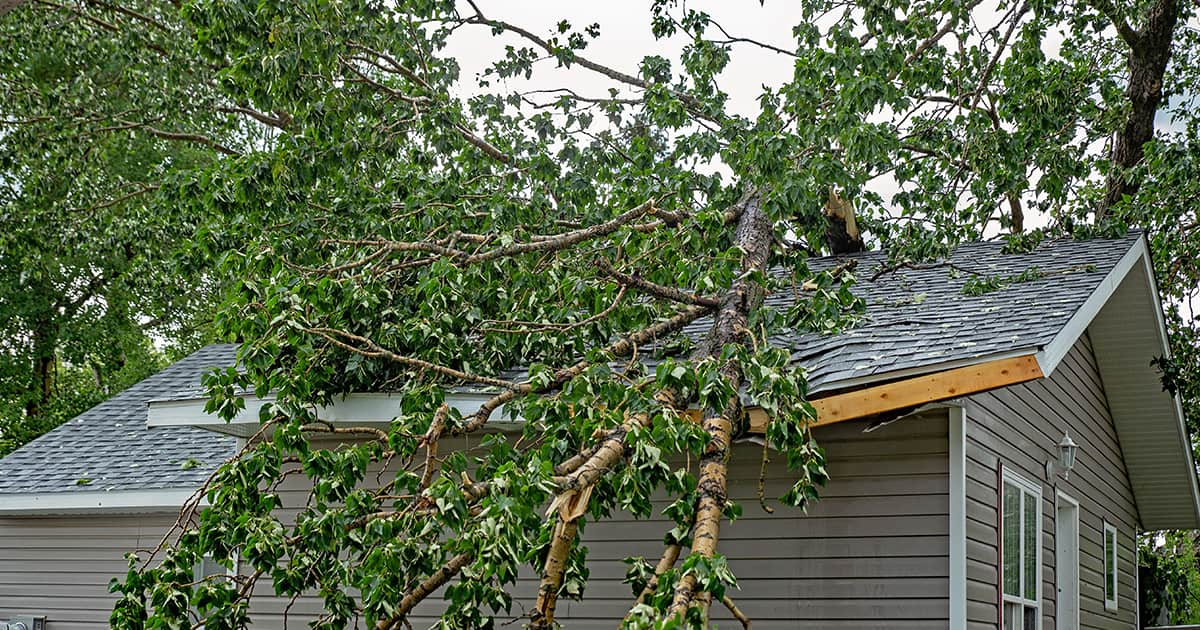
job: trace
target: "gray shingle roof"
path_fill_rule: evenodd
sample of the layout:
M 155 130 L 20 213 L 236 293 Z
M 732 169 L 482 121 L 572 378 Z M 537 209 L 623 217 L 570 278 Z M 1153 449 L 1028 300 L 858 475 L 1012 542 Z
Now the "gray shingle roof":
M 835 389 L 854 379 L 882 377 L 887 373 L 914 369 L 1043 347 L 1050 342 L 1142 235 L 1134 231 L 1119 239 L 1051 240 L 1024 254 L 1004 254 L 1002 241 L 962 244 L 943 262 L 889 269 L 885 252 L 872 252 L 852 256 L 858 259 L 852 291 L 867 303 L 864 319 L 839 335 L 827 336 L 811 333 L 777 335 L 771 342 L 793 348 L 792 359 L 807 369 L 811 392 Z M 1036 266 L 1042 277 L 1017 281 L 979 295 L 965 295 L 962 288 L 972 279 L 1008 279 Z M 826 270 L 844 262 L 847 257 L 814 259 L 809 267 Z M 767 298 L 768 305 L 786 309 L 794 297 L 778 293 Z
M 784 332 L 772 338 L 773 343 L 793 348 L 793 360 L 807 369 L 811 392 L 835 389 L 861 378 L 887 378 L 890 372 L 927 368 L 1020 351 L 1033 352 L 1049 343 L 1142 235 L 1134 232 L 1118 239 L 1048 241 L 1026 254 L 1004 254 L 1000 241 L 960 245 L 946 261 L 889 269 L 885 252 L 870 252 L 849 257 L 812 259 L 810 268 L 827 270 L 851 258 L 858 259 L 852 291 L 866 302 L 867 312 L 852 328 L 831 337 L 813 333 Z M 148 401 L 199 396 L 200 376 L 210 368 L 235 364 L 235 345 L 210 345 L 85 413 L 0 461 L 0 496 L 13 493 L 194 488 L 234 449 L 234 439 L 199 428 L 146 428 Z M 1035 266 L 1043 277 L 1014 282 L 980 295 L 965 295 L 962 288 L 972 277 L 1002 279 L 1019 274 Z M 767 305 L 786 309 L 794 299 L 791 290 L 769 295 Z M 700 336 L 711 323 L 700 319 L 685 331 Z M 183 464 L 191 459 L 199 465 L 185 470 Z M 83 478 L 94 480 L 88 485 L 77 484 Z
M 24 493 L 55 493 L 163 489 L 195 489 L 236 447 L 236 439 L 205 430 L 183 427 L 147 428 L 147 401 L 164 393 L 197 386 L 203 373 L 214 367 L 222 367 L 234 364 L 236 345 L 218 344 L 208 346 L 118 394 L 19 449 L 0 461 L 0 496 Z M 79 482 L 90 478 L 90 483 Z

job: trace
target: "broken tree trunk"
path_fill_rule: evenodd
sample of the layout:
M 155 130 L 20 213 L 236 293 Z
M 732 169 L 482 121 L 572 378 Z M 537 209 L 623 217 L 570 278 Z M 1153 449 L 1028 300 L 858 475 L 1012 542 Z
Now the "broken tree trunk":
M 748 320 L 751 312 L 760 305 L 764 289 L 749 276 L 751 271 L 766 272 L 772 236 L 770 219 L 754 199 L 746 205 L 737 225 L 735 243 L 742 250 L 741 275 L 734 283 L 715 315 L 713 326 L 701 348 L 703 354 L 710 357 L 720 356 L 723 348 L 729 344 L 748 344 Z M 698 486 L 698 505 L 693 527 L 692 553 L 711 560 L 716 554 L 721 521 L 727 501 L 727 476 L 730 447 L 736 424 L 740 422 L 742 414 L 740 398 L 736 393 L 721 409 L 705 409 L 702 426 L 711 440 L 701 459 Z M 709 598 L 697 593 L 697 573 L 689 572 L 682 576 L 676 586 L 668 616 L 682 615 L 692 604 L 701 607 L 701 615 L 706 617 Z M 719 372 L 734 392 L 741 388 L 743 378 L 741 366 L 735 361 L 728 361 Z
M 851 201 L 842 197 L 837 191 L 831 188 L 829 197 L 824 208 L 824 214 L 826 218 L 826 241 L 832 255 L 838 255 L 861 252 L 866 249 L 856 222 L 854 207 Z

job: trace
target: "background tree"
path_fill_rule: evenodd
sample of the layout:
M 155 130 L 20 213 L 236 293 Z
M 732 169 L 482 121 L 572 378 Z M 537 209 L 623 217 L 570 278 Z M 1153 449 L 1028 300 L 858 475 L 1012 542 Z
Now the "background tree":
M 179 174 L 196 172 L 254 142 L 257 125 L 238 124 L 243 117 L 211 85 L 214 69 L 189 53 L 191 36 L 174 6 L 153 3 L 29 2 L 7 15 L 0 24 L 6 44 L 0 50 L 0 208 L 0 443 L 0 456 L 157 370 L 167 359 L 203 340 L 202 326 L 213 292 L 213 251 L 206 248 L 213 224 L 194 205 L 182 204 Z
M 398 627 L 416 604 L 449 581 L 447 627 L 478 625 L 511 603 L 505 588 L 528 563 L 543 577 L 530 620 L 550 627 L 559 595 L 582 593 L 587 575 L 577 531 L 619 508 L 646 515 L 655 491 L 674 497 L 660 563 L 632 560 L 631 626 L 697 623 L 733 580 L 719 553 L 720 522 L 739 512 L 723 495 L 730 442 L 747 431 L 738 391 L 771 415 L 767 438 L 794 468 L 795 486 L 785 501 L 802 508 L 825 478 L 821 450 L 811 439 L 803 373 L 766 340 L 782 328 L 837 330 L 855 315 L 846 273 L 810 274 L 804 260 L 825 246 L 827 201 L 849 200 L 868 239 L 900 257 L 932 257 L 957 241 L 1023 228 L 1029 215 L 1089 226 L 1096 217 L 1143 223 L 1128 198 L 1159 192 L 1164 217 L 1177 216 L 1170 176 L 1147 183 L 1159 150 L 1143 132 L 1162 98 L 1163 46 L 1188 59 L 1192 40 L 1174 38 L 1185 8 L 1165 1 L 1119 10 L 1083 3 L 810 2 L 798 8 L 791 41 L 770 43 L 724 29 L 705 13 L 667 0 L 650 4 L 653 36 L 678 43 L 679 55 L 647 55 L 636 68 L 613 69 L 588 55 L 600 27 L 562 22 L 547 33 L 512 24 L 473 4 L 303 1 L 285 4 L 205 1 L 124 10 L 93 2 L 17 9 L 44 11 L 121 37 L 171 37 L 171 46 L 129 40 L 113 50 L 168 53 L 144 74 L 170 78 L 158 84 L 132 85 L 127 93 L 176 127 L 114 107 L 98 129 L 171 144 L 158 189 L 134 203 L 187 216 L 218 216 L 259 241 L 224 256 L 224 272 L 239 277 L 217 322 L 225 334 L 244 341 L 244 373 L 228 371 L 211 379 L 215 409 L 234 411 L 238 387 L 278 393 L 263 419 L 275 430 L 221 470 L 208 489 L 209 509 L 189 508 L 177 546 L 160 557 L 134 562 L 113 625 L 167 627 L 197 611 L 212 628 L 242 625 L 253 583 L 269 575 L 277 593 L 321 592 L 327 612 L 317 625 L 335 627 L 359 613 L 383 627 Z M 334 451 L 311 447 L 303 429 L 333 431 L 308 410 L 344 392 L 397 389 L 403 402 L 390 431 L 365 432 L 363 442 Z M 757 49 L 787 58 L 794 72 L 763 88 L 754 113 L 737 112 L 721 84 L 735 52 Z M 481 454 L 437 456 L 440 439 L 481 431 L 500 405 L 526 420 L 519 442 L 488 438 Z M 474 31 L 496 35 L 499 57 L 475 82 L 461 80 L 453 38 Z M 297 466 L 316 488 L 295 523 L 278 520 L 274 490 L 288 466 Z M 236 553 L 251 569 L 245 578 L 192 585 L 192 566 L 206 552 L 227 562 Z M 25 169 L 41 168 L 43 129 L 17 155 L 11 195 L 42 209 Z M 494 399 L 465 418 L 442 405 L 447 384 L 494 388 Z M 818 287 L 791 309 L 761 307 L 762 294 L 806 281 Z M 524 81 L 547 74 L 591 76 L 601 87 L 533 87 Z M 381 488 L 358 488 L 370 464 L 402 463 Z M 45 105 L 13 122 L 12 138 L 51 114 Z M 702 409 L 700 424 L 682 418 L 690 406 Z M 22 90 L 30 76 L 5 83 Z

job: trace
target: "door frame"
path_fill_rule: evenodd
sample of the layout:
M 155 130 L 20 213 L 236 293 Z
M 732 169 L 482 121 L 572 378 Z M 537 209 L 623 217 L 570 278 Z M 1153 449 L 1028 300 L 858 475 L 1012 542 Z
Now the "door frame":
M 1080 602 L 1080 551 L 1079 547 L 1080 533 L 1080 506 L 1079 501 L 1056 488 L 1055 500 L 1055 630 L 1076 630 L 1079 626 Z M 1064 610 L 1062 605 L 1063 599 L 1061 595 L 1063 573 L 1060 568 L 1064 560 L 1069 561 L 1073 557 L 1075 583 L 1073 589 L 1074 600 L 1068 614 L 1073 618 L 1065 619 L 1063 615 Z M 1074 538 L 1064 541 L 1062 534 L 1062 519 L 1064 512 L 1073 520 Z M 1069 542 L 1068 546 L 1062 543 Z

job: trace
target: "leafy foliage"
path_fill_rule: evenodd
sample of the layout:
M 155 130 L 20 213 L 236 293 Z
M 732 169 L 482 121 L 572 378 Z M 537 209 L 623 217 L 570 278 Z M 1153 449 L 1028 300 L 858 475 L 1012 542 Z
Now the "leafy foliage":
M 174 545 L 150 557 L 133 557 L 111 620 L 115 628 L 242 627 L 258 580 L 282 595 L 318 594 L 325 608 L 314 628 L 344 627 L 359 617 L 395 629 L 430 592 L 445 587 L 441 628 L 486 626 L 514 607 L 509 588 L 527 566 L 540 573 L 542 587 L 529 615 L 534 627 L 552 627 L 556 598 L 585 594 L 588 560 L 577 533 L 620 510 L 649 517 L 655 496 L 669 496 L 663 562 L 631 561 L 631 627 L 694 627 L 737 581 L 717 548 L 719 524 L 741 512 L 724 494 L 732 440 L 748 433 L 747 403 L 770 416 L 765 440 L 785 457 L 795 482 L 783 502 L 801 509 L 815 500 L 829 473 L 812 433 L 804 370 L 769 341 L 788 329 L 838 333 L 861 308 L 847 289 L 853 274 L 812 274 L 805 261 L 822 250 L 829 219 L 821 210 L 833 191 L 853 201 L 872 242 L 890 247 L 895 263 L 935 258 L 955 243 L 1002 231 L 1021 232 L 1027 209 L 1048 216 L 1064 231 L 1167 224 L 1192 185 L 1189 141 L 1155 143 L 1132 168 L 1095 148 L 1140 112 L 1124 88 L 1128 61 L 1154 46 L 1131 46 L 1126 16 L 1086 3 L 998 3 L 989 14 L 976 2 L 808 2 L 798 6 L 791 41 L 779 44 L 730 35 L 708 13 L 673 0 L 650 3 L 653 36 L 680 44 L 678 55 L 646 55 L 634 70 L 607 67 L 588 55 L 602 27 L 561 21 L 542 34 L 450 0 L 262 3 L 232 0 L 116 6 L 89 0 L 70 5 L 32 4 L 4 24 L 24 43 L 3 52 L 12 104 L 4 136 L 5 202 L 31 221 L 2 240 L 6 268 L 38 271 L 3 275 L 10 295 L 52 296 L 9 317 L 32 342 L 9 354 L 27 363 L 68 351 L 66 332 L 107 348 L 114 337 L 88 333 L 91 320 L 110 321 L 136 345 L 144 318 L 191 323 L 221 278 L 232 278 L 213 323 L 224 337 L 242 342 L 241 367 L 209 375 L 210 410 L 232 418 L 247 392 L 274 399 L 260 413 L 264 430 L 203 489 L 208 507 L 187 506 Z M 754 113 L 738 112 L 721 85 L 742 46 L 786 57 L 794 72 L 761 90 Z M 337 426 L 315 411 L 347 393 L 393 391 L 397 415 L 387 428 Z M 474 81 L 463 79 L 456 37 L 468 31 L 492 36 L 498 54 Z M 533 87 L 538 78 L 582 74 L 602 82 L 599 92 Z M 206 556 L 248 569 L 235 579 L 193 579 L 193 568 Z M 762 307 L 763 293 L 791 286 L 812 294 L 785 311 Z M 485 401 L 477 411 L 447 405 L 447 388 L 467 388 Z M 312 485 L 306 504 L 281 509 L 288 478 Z M 972 279 L 965 291 L 984 292 L 1040 274 L 1032 269 L 1018 277 Z M 61 247 L 49 248 L 45 216 L 74 227 Z M 77 301 L 92 319 L 61 319 L 63 299 Z M 57 321 L 49 347 L 35 342 L 47 318 Z M 1191 70 L 1175 68 L 1169 91 L 1194 80 Z M 191 258 L 171 255 L 185 240 L 198 243 Z M 1167 270 L 1193 285 L 1187 261 Z M 104 292 L 81 293 L 91 278 L 104 281 Z M 1065 39 L 1057 51 L 1046 50 L 1051 31 Z
M 198 342 L 197 324 L 212 295 L 209 253 L 193 246 L 205 218 L 172 194 L 176 173 L 202 169 L 216 160 L 212 147 L 231 150 L 199 132 L 229 135 L 229 115 L 214 109 L 215 93 L 206 86 L 197 59 L 175 43 L 187 33 L 177 14 L 154 3 L 124 3 L 121 8 L 98 2 L 77 6 L 29 2 L 0 22 L 6 44 L 0 52 L 4 115 L 0 125 L 0 419 L 0 455 L 7 452 L 158 369 L 168 357 L 155 350 L 155 341 L 183 350 Z

